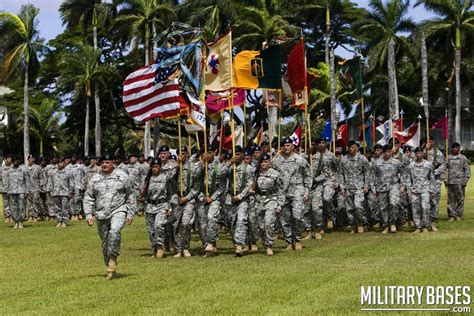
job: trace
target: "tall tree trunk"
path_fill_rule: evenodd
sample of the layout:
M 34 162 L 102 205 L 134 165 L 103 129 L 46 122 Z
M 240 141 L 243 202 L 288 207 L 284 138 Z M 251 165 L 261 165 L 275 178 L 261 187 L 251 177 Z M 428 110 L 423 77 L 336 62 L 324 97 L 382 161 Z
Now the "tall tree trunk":
M 41 136 L 40 141 L 40 157 L 43 157 L 43 151 L 44 153 L 43 148 L 43 142 L 44 144 L 43 139 Z
M 428 82 L 428 71 L 427 56 L 426 41 L 424 33 L 422 33 L 421 38 L 421 57 L 422 79 L 422 95 L 424 112 L 425 118 L 429 118 L 429 105 Z
M 390 119 L 399 119 L 399 109 L 398 92 L 396 75 L 395 56 L 395 43 L 393 39 L 391 39 L 388 44 L 388 71 L 389 101 Z
M 26 63 L 25 68 L 24 94 L 24 127 L 23 131 L 24 145 L 24 157 L 25 163 L 27 162 L 27 158 L 30 153 L 30 147 L 29 126 L 29 94 L 28 90 L 29 90 L 28 82 L 29 80 L 28 63 Z
M 145 122 L 144 140 L 144 144 L 143 149 L 145 157 L 147 157 L 150 153 L 151 148 L 150 150 L 151 141 L 150 137 L 151 137 L 150 121 Z M 149 51 L 149 40 L 148 37 L 145 41 L 145 65 L 149 65 L 150 60 Z
M 153 152 L 155 157 L 157 156 L 159 144 L 160 141 L 159 138 L 160 131 L 159 118 L 156 118 L 155 121 L 153 133 Z M 157 37 L 156 30 L 156 26 L 154 23 L 152 26 L 153 33 L 152 31 L 153 41 L 152 39 L 153 45 L 153 59 L 156 60 L 157 56 L 157 54 L 156 49 L 158 45 L 157 46 L 156 35 Z
M 96 156 L 100 156 L 101 154 L 101 122 L 100 115 L 101 111 L 100 102 L 99 91 L 97 86 L 96 85 L 94 89 L 95 91 L 94 95 L 95 103 L 95 152 Z
M 94 86 L 94 91 L 95 113 L 95 155 L 100 157 L 101 153 L 101 125 L 100 114 L 101 110 L 99 92 L 98 86 L 96 83 Z M 98 50 L 98 46 L 97 41 L 98 43 L 97 34 L 97 26 L 93 25 L 93 32 L 94 50 Z
M 455 50 L 455 71 L 456 83 L 455 90 L 456 88 L 455 105 L 456 110 L 455 121 L 455 141 L 459 143 L 461 143 L 461 85 L 460 76 L 461 68 L 460 70 L 461 60 L 461 50 L 460 48 Z
M 330 63 L 330 34 L 331 30 L 330 25 L 331 27 L 330 18 L 330 10 L 328 5 L 326 8 L 326 27 L 325 46 L 325 63 L 328 64 Z
M 90 106 L 90 97 L 88 96 L 86 96 L 86 109 L 85 122 L 84 141 L 84 155 L 87 156 L 89 155 L 89 126 Z

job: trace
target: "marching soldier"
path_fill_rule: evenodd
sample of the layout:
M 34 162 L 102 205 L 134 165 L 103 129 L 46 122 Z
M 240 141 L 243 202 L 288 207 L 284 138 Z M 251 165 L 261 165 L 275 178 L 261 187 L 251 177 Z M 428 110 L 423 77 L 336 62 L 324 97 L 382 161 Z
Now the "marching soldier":
M 435 147 L 435 143 L 433 138 L 431 135 L 428 140 L 425 140 L 426 146 L 426 150 L 427 160 L 431 163 L 433 167 L 434 177 L 432 188 L 433 192 L 433 196 L 430 200 L 430 217 L 431 227 L 430 227 L 432 231 L 438 231 L 436 224 L 438 220 L 439 216 L 439 206 L 441 190 L 441 185 L 445 178 L 445 167 L 446 169 L 445 157 L 442 152 Z
M 182 163 L 182 171 L 180 175 L 178 174 L 180 185 L 177 193 L 173 199 L 178 201 L 177 206 L 173 209 L 175 240 L 175 244 L 177 253 L 174 257 L 191 257 L 189 250 L 191 239 L 191 228 L 194 222 L 196 201 L 198 195 L 201 189 L 202 177 L 202 163 L 194 163 L 189 160 L 189 154 L 186 146 L 182 146 L 180 155 L 177 160 Z
M 73 190 L 70 196 L 70 210 L 71 220 L 79 220 L 82 212 L 82 204 L 83 194 L 84 186 L 83 188 L 84 174 L 84 170 L 77 162 L 77 157 L 72 155 L 70 162 L 66 167 L 66 171 L 68 172 L 70 178 L 70 182 Z
M 228 172 L 228 193 L 226 197 L 226 202 L 228 217 L 228 221 L 234 243 L 236 246 L 235 255 L 239 257 L 243 256 L 243 250 L 242 246 L 246 243 L 248 232 L 248 222 L 249 192 L 252 186 L 252 171 L 248 164 L 243 163 L 243 150 L 241 146 L 236 146 L 234 150 L 235 154 L 231 161 L 231 165 Z
M 202 187 L 202 192 L 199 197 L 198 216 L 198 225 L 201 238 L 205 247 L 204 251 L 206 256 L 211 256 L 217 249 L 216 243 L 219 235 L 219 228 L 218 224 L 221 210 L 221 200 L 226 190 L 227 180 L 227 166 L 219 162 L 216 158 L 212 147 L 209 147 L 205 157 L 208 169 L 207 176 L 208 193 L 206 196 L 205 183 Z
M 25 209 L 26 199 L 25 195 L 27 195 L 28 191 L 28 177 L 29 177 L 27 169 L 21 167 L 20 158 L 13 158 L 13 166 L 6 172 L 5 181 L 5 190 L 8 194 L 11 217 L 14 223 L 15 224 L 13 228 L 23 228 L 23 222 L 25 218 Z
M 140 199 L 144 200 L 146 212 L 146 217 L 145 219 L 154 258 L 164 258 L 164 251 L 165 227 L 169 217 L 171 216 L 171 208 L 168 199 L 169 193 L 168 191 L 170 187 L 168 183 L 170 180 L 165 173 L 161 172 L 161 162 L 159 158 L 152 160 L 149 173 L 145 180 L 145 185 L 141 195 Z
M 259 229 L 258 216 L 257 212 L 255 208 L 255 192 L 252 187 L 249 192 L 249 203 L 248 214 L 249 212 L 248 223 L 249 228 L 248 235 L 248 246 L 244 247 L 244 252 L 247 248 L 251 251 L 257 251 L 258 249 L 256 244 L 258 239 L 260 235 Z M 249 168 L 252 175 L 254 175 L 255 171 L 255 167 L 252 163 L 252 153 L 250 149 L 246 148 L 244 151 L 244 163 L 248 165 Z
M 134 215 L 136 210 L 136 197 L 130 193 L 132 189 L 128 175 L 114 167 L 114 157 L 110 154 L 104 154 L 101 158 L 101 172 L 93 176 L 91 179 L 83 201 L 86 219 L 89 226 L 93 225 L 94 219 L 96 217 L 99 236 L 102 242 L 102 249 L 104 262 L 107 267 L 107 279 L 112 279 L 115 275 L 117 267 L 117 258 L 120 254 L 121 232 L 126 222 L 128 225 L 132 224 Z
M 433 167 L 431 163 L 423 159 L 423 152 L 422 148 L 418 147 L 415 150 L 415 161 L 410 164 L 405 179 L 406 183 L 405 186 L 408 192 L 408 196 L 412 205 L 413 217 L 416 229 L 414 233 L 418 233 L 423 232 L 427 233 L 430 226 L 430 200 L 434 195 L 434 176 Z
M 55 210 L 54 212 L 57 219 L 57 223 L 56 227 L 65 227 L 69 219 L 70 209 L 70 198 L 74 193 L 74 180 L 70 172 L 66 167 L 66 163 L 64 159 L 59 159 L 58 162 L 57 169 L 54 170 L 51 176 L 51 196 L 53 197 L 55 206 Z
M 171 208 L 173 209 L 177 206 L 171 198 L 177 191 L 178 186 L 177 183 L 179 183 L 177 174 L 178 170 L 178 165 L 176 161 L 171 159 L 170 150 L 168 146 L 164 145 L 159 148 L 159 155 L 161 162 L 161 172 L 166 173 L 168 178 L 173 179 L 169 183 L 170 188 L 168 189 Z M 175 242 L 174 237 L 174 230 L 172 221 L 168 221 L 166 225 L 165 242 L 165 248 L 171 252 L 175 252 L 175 248 L 174 246 Z
M 364 226 L 368 223 L 364 211 L 364 195 L 369 191 L 369 165 L 365 156 L 361 155 L 358 151 L 358 144 L 352 140 L 348 142 L 348 154 L 342 158 L 341 163 L 340 184 L 342 193 L 345 197 L 347 210 L 353 217 L 352 232 L 364 233 Z
M 392 157 L 392 146 L 386 144 L 383 148 L 383 158 L 375 160 L 374 169 L 374 179 L 372 191 L 374 195 L 376 195 L 379 208 L 380 208 L 382 225 L 384 229 L 382 233 L 386 235 L 389 231 L 395 234 L 397 230 L 395 225 L 399 209 L 400 197 L 400 193 L 405 191 L 404 187 L 401 185 L 402 167 L 401 163 L 396 159 Z
M 0 167 L 0 192 L 2 195 L 2 201 L 3 211 L 5 223 L 8 223 L 12 221 L 11 217 L 11 213 L 9 205 L 9 200 L 8 193 L 6 187 L 6 178 L 8 170 L 12 168 L 13 166 L 13 159 L 12 155 L 8 154 L 3 157 L 4 162 L 3 167 L 1 164 Z
M 43 206 L 41 202 L 40 192 L 41 186 L 41 167 L 35 163 L 35 158 L 33 155 L 29 155 L 27 159 L 28 164 L 27 169 L 29 172 L 28 182 L 27 186 L 28 190 L 27 201 L 27 212 L 29 217 L 28 222 L 37 222 L 39 216 L 43 211 Z
M 267 256 L 273 256 L 273 252 L 272 248 L 274 244 L 275 227 L 277 218 L 277 213 L 281 212 L 285 199 L 284 195 L 282 194 L 283 182 L 280 173 L 271 167 L 271 156 L 267 153 L 261 155 L 261 160 L 259 168 L 257 170 L 255 182 L 255 190 L 257 194 L 256 199 L 256 208 L 259 220 L 262 243 L 266 249 Z
M 316 239 L 321 239 L 324 226 L 323 221 L 325 214 L 326 216 L 328 229 L 333 229 L 336 218 L 335 208 L 333 202 L 335 191 L 336 161 L 335 156 L 327 150 L 327 145 L 325 139 L 320 138 L 316 140 L 318 151 L 312 156 L 313 162 L 313 176 L 311 196 L 311 207 L 314 233 Z
M 309 164 L 304 158 L 294 153 L 294 146 L 291 137 L 287 137 L 283 140 L 284 154 L 275 159 L 276 163 L 274 165 L 277 171 L 279 171 L 283 180 L 283 189 L 282 191 L 286 198 L 282 210 L 280 219 L 285 241 L 287 242 L 287 250 L 295 249 L 296 250 L 302 250 L 301 237 L 304 227 L 303 219 L 304 213 L 304 203 L 309 201 L 309 191 L 312 185 L 312 179 L 309 170 Z
M 448 174 L 448 178 L 445 182 L 448 192 L 448 221 L 458 220 L 456 221 L 461 221 L 464 213 L 464 206 L 465 188 L 471 175 L 469 163 L 466 157 L 460 153 L 460 143 L 453 143 L 451 147 L 451 155 L 448 156 L 447 166 Z

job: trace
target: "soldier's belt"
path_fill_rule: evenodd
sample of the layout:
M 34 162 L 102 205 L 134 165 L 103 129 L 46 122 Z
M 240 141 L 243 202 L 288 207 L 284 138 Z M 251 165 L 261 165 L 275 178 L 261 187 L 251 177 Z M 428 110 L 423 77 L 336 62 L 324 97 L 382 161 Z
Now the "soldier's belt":
M 154 204 L 160 204 L 168 202 L 168 200 L 166 199 L 160 199 L 156 200 L 152 199 L 147 199 L 147 203 Z

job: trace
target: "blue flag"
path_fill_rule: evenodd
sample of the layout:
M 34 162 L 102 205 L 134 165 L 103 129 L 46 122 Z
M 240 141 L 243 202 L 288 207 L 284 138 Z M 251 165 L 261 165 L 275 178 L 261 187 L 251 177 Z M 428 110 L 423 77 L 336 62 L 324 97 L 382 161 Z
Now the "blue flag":
M 331 121 L 329 117 L 327 121 L 321 135 L 321 138 L 325 139 L 327 141 L 331 142 L 332 140 L 332 136 Z

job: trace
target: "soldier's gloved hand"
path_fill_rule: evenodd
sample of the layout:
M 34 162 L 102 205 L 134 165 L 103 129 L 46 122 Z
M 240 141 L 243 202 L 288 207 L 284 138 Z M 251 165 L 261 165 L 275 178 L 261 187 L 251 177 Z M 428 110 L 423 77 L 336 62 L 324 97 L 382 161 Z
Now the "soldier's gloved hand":
M 206 204 L 211 204 L 214 200 L 210 197 L 207 197 L 205 198 Z
M 232 198 L 231 199 L 233 204 L 235 204 L 239 202 L 240 200 L 241 199 L 237 196 L 232 196 Z
M 94 217 L 91 217 L 86 220 L 86 221 L 89 226 L 92 226 L 94 222 Z

